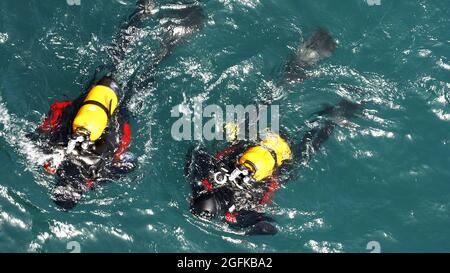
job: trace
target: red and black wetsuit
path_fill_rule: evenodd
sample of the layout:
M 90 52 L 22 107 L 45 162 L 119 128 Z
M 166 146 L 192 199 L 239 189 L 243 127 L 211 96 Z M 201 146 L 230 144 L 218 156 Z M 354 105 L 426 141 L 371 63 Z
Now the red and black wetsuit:
M 84 191 L 99 182 L 114 179 L 118 173 L 128 172 L 135 166 L 125 152 L 131 140 L 131 131 L 126 119 L 124 103 L 119 103 L 118 108 L 109 121 L 109 125 L 100 139 L 96 141 L 94 149 L 87 151 L 82 151 L 76 156 L 67 156 L 58 169 L 54 169 L 48 164 L 45 168 L 50 172 L 54 172 L 58 178 L 58 183 L 53 193 L 53 198 L 57 204 L 69 209 L 75 206 Z M 159 24 L 157 32 L 160 36 L 161 44 L 159 50 L 154 53 L 149 69 L 149 77 L 141 82 L 127 82 L 128 90 L 141 90 L 154 80 L 152 74 L 159 64 L 171 54 L 176 46 L 182 43 L 193 34 L 202 28 L 206 17 L 200 4 L 195 2 L 184 5 L 181 9 L 177 6 L 160 9 L 155 9 L 152 1 L 139 0 L 137 8 L 130 17 L 128 22 L 124 24 L 108 51 L 112 58 L 111 62 L 98 68 L 97 72 L 102 71 L 103 67 L 108 68 L 106 73 L 113 75 L 118 72 L 118 67 L 123 64 L 129 45 L 136 40 L 136 35 L 141 35 L 136 31 L 144 26 L 145 21 L 154 17 Z M 43 150 L 52 153 L 56 149 L 62 149 L 66 147 L 71 134 L 72 122 L 86 95 L 86 93 L 73 101 L 56 102 L 52 104 L 50 112 L 37 131 Z M 125 98 L 130 98 L 132 93 L 127 93 Z
M 276 169 L 272 176 L 264 181 L 252 184 L 252 188 L 239 188 L 230 183 L 215 187 L 213 174 L 223 167 L 228 170 L 235 168 L 239 157 L 251 143 L 240 142 L 227 148 L 213 156 L 207 153 L 204 148 L 198 147 L 189 152 L 185 170 L 185 174 L 192 186 L 193 194 L 191 205 L 191 212 L 198 217 L 209 219 L 221 217 L 233 227 L 243 229 L 250 235 L 255 234 L 274 234 L 278 231 L 273 224 L 273 219 L 264 214 L 265 208 L 274 199 L 274 194 L 282 185 L 296 177 L 297 168 L 292 168 L 308 161 L 312 156 L 330 136 L 338 124 L 334 121 L 353 118 L 362 105 L 344 100 L 335 106 L 330 106 L 317 113 L 314 122 L 315 126 L 307 132 L 299 141 L 292 144 L 293 159 L 285 162 L 282 166 Z M 292 136 L 283 138 L 294 140 L 300 138 Z M 292 169 L 287 173 L 287 169 Z
M 57 175 L 57 184 L 53 192 L 53 198 L 56 203 L 64 208 L 69 209 L 76 205 L 83 192 L 93 187 L 98 184 L 118 178 L 118 174 L 127 172 L 134 168 L 134 163 L 124 154 L 131 142 L 131 129 L 129 124 L 126 119 L 123 107 L 119 107 L 110 118 L 107 127 L 100 138 L 87 150 L 78 149 L 75 154 L 66 155 L 58 168 L 52 167 L 50 163 L 46 163 L 44 167 L 46 171 Z M 86 96 L 86 93 L 73 101 L 66 101 L 56 102 L 51 105 L 50 111 L 37 130 L 38 135 L 44 151 L 50 154 L 55 152 L 56 149 L 63 150 L 66 146 L 72 135 L 72 123 Z M 104 78 L 98 83 L 101 85 L 106 85 L 111 87 L 118 88 L 114 81 L 109 78 Z
M 191 206 L 191 212 L 195 215 L 204 218 L 209 219 L 221 217 L 233 227 L 246 229 L 248 234 L 272 234 L 276 233 L 276 229 L 270 222 L 274 221 L 263 213 L 266 205 L 270 204 L 273 199 L 275 191 L 280 187 L 276 174 L 264 181 L 256 183 L 251 189 L 240 189 L 231 185 L 221 186 L 217 186 L 213 181 L 213 174 L 222 167 L 229 169 L 234 168 L 238 157 L 245 149 L 248 144 L 241 142 L 224 149 L 213 156 L 209 154 L 202 148 L 196 148 L 191 153 L 186 168 L 186 175 L 191 182 L 193 193 L 193 198 Z

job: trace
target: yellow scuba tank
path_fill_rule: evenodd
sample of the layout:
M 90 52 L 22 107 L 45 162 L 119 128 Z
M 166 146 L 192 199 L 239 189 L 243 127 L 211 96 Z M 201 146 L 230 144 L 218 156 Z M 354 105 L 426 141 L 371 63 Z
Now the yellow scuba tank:
M 278 166 L 281 166 L 284 160 L 292 159 L 292 153 L 288 143 L 279 135 L 275 133 L 269 133 L 259 144 L 259 145 L 248 148 L 239 159 L 239 164 L 240 164 L 250 169 L 253 173 L 253 178 L 257 181 L 261 181 L 269 177 Z
M 95 86 L 90 90 L 78 112 L 73 122 L 72 127 L 73 132 L 75 132 L 79 129 L 87 130 L 90 134 L 90 141 L 94 142 L 102 135 L 107 126 L 110 117 L 116 108 L 118 103 L 118 98 L 116 92 L 119 89 L 116 83 L 108 78 L 102 81 L 108 83 L 107 85 L 100 84 Z

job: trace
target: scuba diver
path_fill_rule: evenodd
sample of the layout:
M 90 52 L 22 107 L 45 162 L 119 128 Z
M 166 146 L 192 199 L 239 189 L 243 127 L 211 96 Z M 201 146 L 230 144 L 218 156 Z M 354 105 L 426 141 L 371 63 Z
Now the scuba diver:
M 38 139 L 45 154 L 59 154 L 59 157 L 53 157 L 44 164 L 45 172 L 57 175 L 57 182 L 52 191 L 52 198 L 57 205 L 67 210 L 73 209 L 86 191 L 106 182 L 118 179 L 118 175 L 132 171 L 136 165 L 136 160 L 127 150 L 131 141 L 131 128 L 128 122 L 127 103 L 132 95 L 130 91 L 124 93 L 124 89 L 131 90 L 134 83 L 130 82 L 123 84 L 126 88 L 121 88 L 121 84 L 115 80 L 117 68 L 125 57 L 128 46 L 133 40 L 133 36 L 147 18 L 154 17 L 161 22 L 161 47 L 153 59 L 149 71 L 153 72 L 157 65 L 171 53 L 175 46 L 183 42 L 189 36 L 201 28 L 204 16 L 202 8 L 196 3 L 187 4 L 180 8 L 176 7 L 163 9 L 156 9 L 152 1 L 140 0 L 135 11 L 114 41 L 110 53 L 113 59 L 111 66 L 100 80 L 94 81 L 101 67 L 97 71 L 92 82 L 83 94 L 73 101 L 63 101 L 52 103 L 50 111 L 41 124 L 31 136 Z
M 277 233 L 277 228 L 273 225 L 274 220 L 264 213 L 266 206 L 270 204 L 274 197 L 275 191 L 288 181 L 293 180 L 292 173 L 285 173 L 288 169 L 308 162 L 312 156 L 330 136 L 336 127 L 343 124 L 353 117 L 357 117 L 362 105 L 344 100 L 334 106 L 329 106 L 315 114 L 315 119 L 310 122 L 312 128 L 301 139 L 298 135 L 290 136 L 268 130 L 259 137 L 259 142 L 240 140 L 233 143 L 226 148 L 213 155 L 209 154 L 201 144 L 188 152 L 185 169 L 185 175 L 192 186 L 191 213 L 200 218 L 208 220 L 221 219 L 228 223 L 230 227 L 243 231 L 248 235 L 272 235 Z M 326 30 L 320 29 L 300 47 L 290 59 L 285 68 L 282 84 L 303 81 L 306 77 L 306 70 L 315 63 L 329 56 L 336 49 L 336 44 Z

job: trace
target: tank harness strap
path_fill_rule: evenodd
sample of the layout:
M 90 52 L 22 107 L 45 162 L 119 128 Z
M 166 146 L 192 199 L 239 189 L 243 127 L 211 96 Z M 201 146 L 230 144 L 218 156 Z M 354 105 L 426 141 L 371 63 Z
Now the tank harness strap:
M 274 168 L 276 168 L 280 165 L 278 165 L 277 155 L 275 151 L 269 147 L 265 146 L 266 145 L 261 145 L 261 147 L 262 147 L 268 151 L 270 153 L 274 160 L 275 164 Z M 256 165 L 252 162 L 248 160 L 247 160 L 243 163 L 250 165 L 256 174 L 257 170 Z
M 279 167 L 278 166 L 278 160 L 276 152 L 272 149 L 271 148 L 264 145 L 261 146 L 268 151 L 269 151 L 273 158 L 275 162 L 275 168 Z
M 246 164 L 247 164 L 251 166 L 253 170 L 254 173 L 258 172 L 257 171 L 256 165 L 252 162 L 248 160 L 247 160 L 243 163 Z
M 112 100 L 110 100 L 109 105 L 109 109 L 104 106 L 104 105 L 97 101 L 92 100 L 88 100 L 84 102 L 83 103 L 81 106 L 88 105 L 88 104 L 95 105 L 101 108 L 107 115 L 108 119 L 111 117 L 111 110 Z

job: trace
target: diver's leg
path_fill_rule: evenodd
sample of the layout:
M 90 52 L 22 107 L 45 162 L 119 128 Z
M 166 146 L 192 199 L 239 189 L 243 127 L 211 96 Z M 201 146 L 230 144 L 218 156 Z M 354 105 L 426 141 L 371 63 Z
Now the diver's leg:
M 312 123 L 316 123 L 320 125 L 307 132 L 300 142 L 294 146 L 293 152 L 295 161 L 306 162 L 310 160 L 311 156 L 319 150 L 323 143 L 327 141 L 336 127 L 345 121 L 358 116 L 362 109 L 362 104 L 351 102 L 347 100 L 343 100 L 334 106 L 327 106 L 325 109 L 315 113 L 317 116 Z M 325 121 L 321 121 L 320 118 L 325 118 Z
M 319 61 L 329 57 L 336 48 L 336 43 L 326 29 L 320 28 L 314 33 L 312 37 L 308 39 L 305 43 L 301 44 L 295 52 L 290 58 L 286 65 L 284 70 L 284 74 L 282 84 L 286 84 L 298 82 L 303 81 L 306 77 L 306 70 L 311 66 Z
M 150 17 L 155 6 L 153 0 L 138 0 L 136 9 L 129 17 L 126 23 L 123 24 L 117 35 L 112 42 L 108 50 L 108 54 L 112 60 L 108 63 L 103 64 L 97 67 L 94 73 L 90 79 L 85 89 L 87 93 L 91 87 L 93 87 L 99 80 L 105 76 L 111 76 L 113 77 L 119 65 L 123 60 L 130 44 L 135 40 L 136 32 L 142 25 L 146 18 Z
M 160 27 L 159 34 L 161 42 L 160 50 L 156 53 L 147 69 L 147 75 L 151 75 L 145 79 L 137 81 L 135 73 L 126 84 L 128 90 L 138 91 L 143 90 L 153 85 L 155 72 L 159 64 L 171 54 L 176 46 L 181 44 L 189 37 L 202 28 L 205 17 L 204 12 L 199 3 L 195 2 L 191 4 L 169 6 L 161 10 L 157 13 L 155 15 L 162 23 Z M 127 92 L 125 95 L 125 101 L 128 101 L 132 96 L 134 92 Z
M 360 103 L 357 103 L 353 102 L 343 99 L 338 104 L 333 106 L 333 105 L 326 106 L 323 110 L 316 112 L 315 115 L 325 117 L 325 116 L 330 117 L 337 117 L 346 119 L 350 119 L 355 117 L 359 115 L 362 109 L 364 102 Z
M 112 64 L 109 72 L 113 73 L 117 69 L 118 65 L 122 62 L 129 46 L 136 38 L 135 38 L 137 30 L 141 27 L 144 20 L 152 15 L 152 9 L 154 8 L 154 4 L 153 0 L 139 0 L 136 9 L 129 18 L 129 20 L 122 27 L 113 42 L 110 50 L 110 54 L 113 60 Z
M 336 43 L 327 30 L 323 28 L 319 28 L 306 42 L 302 43 L 294 53 L 290 57 L 285 65 L 282 77 L 278 85 L 280 86 L 284 86 L 300 82 L 307 78 L 307 70 L 316 63 L 330 56 L 336 48 Z M 267 92 L 262 99 L 261 103 L 265 105 L 269 105 L 273 103 L 274 100 L 272 92 Z
M 336 126 L 336 124 L 330 121 L 326 121 L 324 126 L 318 128 L 314 128 L 306 133 L 302 139 L 300 143 L 299 147 L 295 147 L 294 152 L 294 158 L 297 160 L 301 160 L 302 162 L 309 161 L 312 155 L 316 153 L 322 145 L 324 143 L 328 140 Z
M 136 9 L 132 15 L 130 15 L 127 27 L 140 27 L 142 23 L 148 16 L 152 14 L 152 10 L 155 8 L 155 4 L 153 0 L 139 0 L 137 4 L 137 8 Z

